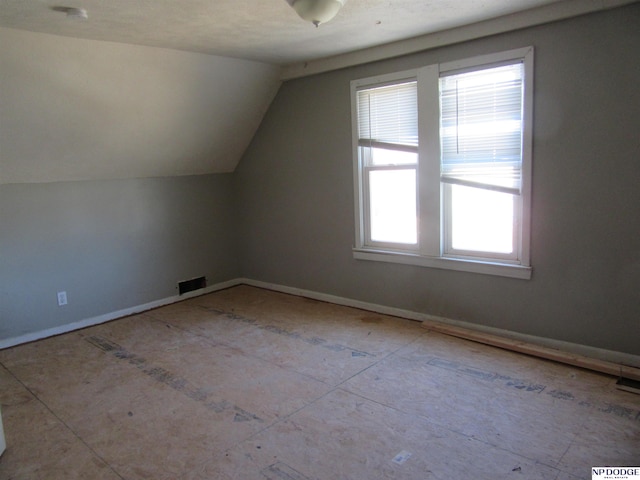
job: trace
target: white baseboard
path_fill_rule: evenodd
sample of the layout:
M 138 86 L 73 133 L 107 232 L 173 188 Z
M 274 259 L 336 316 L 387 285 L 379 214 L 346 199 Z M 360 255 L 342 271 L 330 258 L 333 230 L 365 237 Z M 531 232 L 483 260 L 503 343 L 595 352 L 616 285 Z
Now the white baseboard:
M 120 318 L 136 314 L 191 298 L 239 285 L 242 282 L 238 280 L 232 280 L 211 285 L 205 288 L 184 294 L 168 297 L 151 302 L 112 312 L 106 314 L 59 326 L 6 339 L 0 340 L 0 350 L 14 346 L 62 334 L 103 323 Z
M 191 298 L 243 284 L 317 300 L 422 322 L 432 322 L 497 336 L 529 344 L 553 349 L 615 364 L 640 368 L 640 356 L 547 338 L 524 334 L 507 330 L 470 323 L 397 308 L 352 299 L 303 289 L 245 278 L 238 278 L 215 284 L 202 289 L 179 296 L 174 296 L 64 325 L 7 339 L 0 340 L 0 350 L 6 348 L 96 325 Z
M 6 442 L 3 428 L 2 419 L 1 408 L 0 411 L 0 457 L 6 448 Z
M 399 317 L 422 322 L 433 322 L 497 336 L 530 344 L 540 346 L 595 359 L 636 368 L 640 368 L 640 356 L 631 354 L 588 346 L 569 342 L 515 332 L 498 328 L 480 325 L 397 308 L 360 301 L 312 291 L 254 280 L 243 278 L 240 283 L 322 301 Z

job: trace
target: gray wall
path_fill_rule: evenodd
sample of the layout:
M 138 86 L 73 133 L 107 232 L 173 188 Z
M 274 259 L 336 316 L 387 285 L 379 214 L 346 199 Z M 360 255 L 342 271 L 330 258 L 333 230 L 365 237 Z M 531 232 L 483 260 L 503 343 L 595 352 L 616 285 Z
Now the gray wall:
M 640 304 L 640 99 L 637 92 L 640 81 L 640 4 L 381 62 L 287 82 L 283 85 L 234 176 L 239 203 L 242 273 L 249 278 L 356 299 L 549 338 L 633 354 L 640 354 L 638 311 Z M 535 46 L 535 85 L 532 247 L 533 278 L 528 281 L 418 267 L 353 260 L 351 250 L 354 240 L 353 184 L 349 82 L 353 79 L 530 45 Z
M 245 277 L 539 336 L 640 355 L 638 316 L 640 275 L 639 102 L 640 4 L 396 59 L 287 82 L 282 87 L 235 173 L 159 178 L 100 179 L 43 183 L 0 184 L 0 339 L 6 339 L 110 313 L 174 295 L 177 281 L 205 274 L 211 283 Z M 351 252 L 354 236 L 353 185 L 349 81 L 357 78 L 529 45 L 536 47 L 535 122 L 532 246 L 533 280 L 527 281 L 425 268 L 354 260 Z M 4 97 L 2 105 L 32 110 L 9 117 L 0 109 L 0 131 L 8 133 L 16 117 L 37 129 L 38 144 L 28 145 L 27 139 L 4 135 L 11 143 L 11 163 L 0 163 L 0 169 L 19 164 L 19 146 L 33 148 L 43 166 L 52 161 L 66 173 L 75 172 L 91 154 L 55 137 L 56 153 L 47 150 L 48 122 L 40 122 L 36 101 Z M 99 50 L 108 50 L 120 60 L 105 72 L 118 73 L 127 88 L 140 80 L 145 66 L 160 75 L 163 53 L 151 53 L 151 60 L 128 76 L 123 56 L 131 55 L 143 63 L 145 55 L 136 48 L 103 46 Z M 48 116 L 63 122 L 91 112 L 58 105 L 59 97 L 45 98 L 58 74 L 40 69 L 40 84 L 29 81 L 49 104 Z M 141 158 L 153 165 L 154 148 L 123 152 L 98 134 L 96 139 L 121 166 Z M 106 96 L 118 94 L 111 81 L 103 83 L 93 74 Z M 190 121 L 174 132 L 182 141 L 192 133 Z M 56 291 L 68 292 L 69 305 L 57 307 Z M 106 101 L 102 115 L 121 114 L 123 109 L 110 110 Z M 57 127 L 53 131 L 72 136 L 74 123 L 68 129 Z M 15 75 L 4 62 L 0 75 Z M 19 66 L 38 66 L 23 57 Z M 40 174 L 28 166 L 17 170 Z M 134 176 L 152 176 L 148 169 Z M 1 150 L 0 160 L 7 160 L 6 150 Z M 58 51 L 55 62 L 66 61 Z
M 239 277 L 234 238 L 235 218 L 232 207 L 232 174 L 162 178 L 0 185 L 0 339 L 7 339 L 110 313 L 176 295 L 178 281 L 206 275 L 210 284 Z M 58 307 L 56 292 L 67 291 L 69 305 Z
M 234 239 L 235 225 L 232 185 L 231 171 L 242 155 L 280 83 L 277 67 L 253 62 L 153 48 L 67 38 L 0 28 L 0 251 L 0 341 L 97 317 L 176 295 L 176 282 L 205 274 L 211 284 L 240 276 Z M 61 308 L 57 306 L 56 291 L 67 291 L 69 304 Z

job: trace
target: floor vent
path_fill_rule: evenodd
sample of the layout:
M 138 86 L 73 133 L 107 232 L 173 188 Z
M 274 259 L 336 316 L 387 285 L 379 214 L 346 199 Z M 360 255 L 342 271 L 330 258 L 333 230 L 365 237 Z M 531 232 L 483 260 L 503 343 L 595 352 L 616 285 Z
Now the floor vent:
M 616 387 L 621 390 L 627 391 L 633 393 L 640 394 L 640 381 L 623 377 L 620 377 L 616 384 Z
M 207 287 L 206 286 L 206 277 L 202 276 L 197 278 L 180 282 L 178 284 L 179 296 L 189 292 Z

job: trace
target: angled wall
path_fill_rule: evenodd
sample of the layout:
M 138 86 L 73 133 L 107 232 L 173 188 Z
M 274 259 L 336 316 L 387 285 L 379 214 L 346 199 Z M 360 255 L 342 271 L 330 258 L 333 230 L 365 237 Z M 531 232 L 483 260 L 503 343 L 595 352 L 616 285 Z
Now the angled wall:
M 278 68 L 262 63 L 154 48 L 78 39 L 0 28 L 0 161 L 0 184 L 187 175 L 232 172 L 243 154 L 280 84 Z
M 204 275 L 212 285 L 239 276 L 234 234 L 236 227 L 231 173 L 259 124 L 279 86 L 278 68 L 260 63 L 167 50 L 67 38 L 0 28 L 0 279 L 0 346 L 42 331 L 55 332 L 75 324 L 177 295 L 177 282 Z M 69 304 L 58 307 L 56 293 L 66 290 Z
M 639 96 L 640 3 L 625 7 L 365 65 L 285 82 L 235 173 L 241 228 L 240 258 L 243 275 L 256 280 L 318 292 L 581 345 L 636 355 L 640 354 L 638 312 L 640 301 L 640 172 L 638 130 L 640 126 Z M 534 135 L 532 249 L 533 277 L 530 281 L 353 259 L 354 230 L 353 172 L 351 146 L 350 80 L 516 48 L 535 46 Z

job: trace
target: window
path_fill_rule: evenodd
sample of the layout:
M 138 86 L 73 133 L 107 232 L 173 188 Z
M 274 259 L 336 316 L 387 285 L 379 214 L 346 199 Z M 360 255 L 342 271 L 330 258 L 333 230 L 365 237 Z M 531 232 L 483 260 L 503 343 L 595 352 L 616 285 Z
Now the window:
M 383 86 L 358 91 L 358 145 L 362 163 L 363 187 L 365 193 L 367 245 L 386 245 L 390 247 L 394 244 L 416 245 L 417 241 L 416 219 L 417 215 L 416 193 L 418 158 L 418 136 L 417 81 Z
M 532 77 L 533 48 L 526 48 L 457 62 L 427 66 L 420 69 L 353 81 L 352 96 L 356 206 L 356 242 L 354 254 L 358 259 L 378 260 L 524 278 L 530 278 L 529 251 L 529 225 L 531 166 Z

